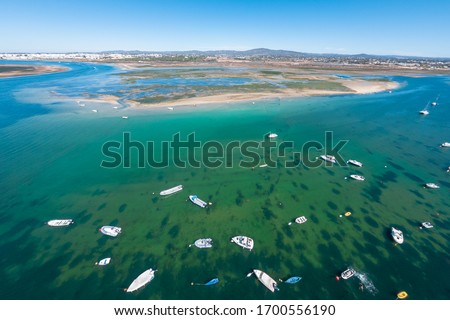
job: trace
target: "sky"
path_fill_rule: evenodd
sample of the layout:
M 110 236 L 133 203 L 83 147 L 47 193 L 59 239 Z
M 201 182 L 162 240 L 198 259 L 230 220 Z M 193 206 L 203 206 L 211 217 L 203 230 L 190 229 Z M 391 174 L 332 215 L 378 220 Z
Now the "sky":
M 450 1 L 446 0 L 307 0 L 288 1 L 284 0 L 225 0 L 140 0 L 81 0 L 75 1 L 31 0 L 0 0 L 0 52 L 94 52 L 112 50 L 170 51 L 193 50 L 247 50 L 255 48 L 281 49 L 312 53 L 369 54 L 438 57 L 450 57 Z

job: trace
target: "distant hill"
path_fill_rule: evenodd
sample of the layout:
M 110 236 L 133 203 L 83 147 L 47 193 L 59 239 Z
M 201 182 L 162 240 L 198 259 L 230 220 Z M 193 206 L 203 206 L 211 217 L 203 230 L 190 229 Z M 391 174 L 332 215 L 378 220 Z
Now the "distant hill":
M 346 54 L 324 53 L 308 53 L 285 50 L 276 50 L 264 48 L 258 48 L 244 51 L 230 50 L 215 50 L 201 51 L 197 50 L 179 51 L 145 51 L 133 50 L 129 51 L 123 50 L 103 51 L 98 53 L 105 54 L 112 54 L 116 53 L 121 54 L 139 55 L 150 54 L 175 55 L 204 56 L 215 56 L 238 57 L 282 57 L 286 58 L 327 57 L 363 59 L 416 59 L 439 60 L 450 60 L 450 58 L 435 58 L 411 56 L 387 55 L 373 55 L 361 53 L 362 54 Z

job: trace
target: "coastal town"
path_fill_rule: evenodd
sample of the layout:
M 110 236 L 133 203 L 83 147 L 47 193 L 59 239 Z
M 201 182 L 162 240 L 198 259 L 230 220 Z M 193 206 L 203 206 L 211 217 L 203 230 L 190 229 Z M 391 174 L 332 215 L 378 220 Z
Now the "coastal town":
M 319 68 L 377 70 L 383 71 L 402 70 L 406 72 L 446 73 L 450 71 L 450 58 L 413 57 L 401 56 L 380 56 L 363 54 L 353 55 L 325 54 L 313 54 L 282 50 L 254 49 L 245 51 L 176 51 L 158 52 L 136 51 L 111 51 L 94 53 L 90 52 L 56 53 L 0 53 L 0 60 L 20 60 L 77 61 L 111 63 L 128 63 L 164 65 L 188 64 L 192 63 L 210 65 L 219 64 L 233 66 L 252 64 L 256 66 L 263 64 L 267 65 L 285 67 L 306 67 Z

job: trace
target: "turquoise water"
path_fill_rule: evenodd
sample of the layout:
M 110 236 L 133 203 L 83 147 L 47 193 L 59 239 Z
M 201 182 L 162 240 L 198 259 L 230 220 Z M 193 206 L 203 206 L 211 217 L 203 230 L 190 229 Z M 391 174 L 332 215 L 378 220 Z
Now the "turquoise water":
M 115 68 L 107 65 L 63 63 L 73 69 L 62 73 L 0 80 L 0 277 L 3 281 L 0 291 L 1 299 L 394 299 L 398 291 L 406 290 L 411 299 L 446 299 L 450 297 L 449 256 L 449 174 L 444 171 L 450 164 L 450 149 L 438 148 L 439 144 L 450 139 L 449 77 L 392 77 L 403 86 L 389 93 L 272 100 L 220 105 L 148 110 L 137 110 L 124 105 L 116 109 L 105 103 L 86 102 L 86 107 L 80 108 L 76 101 L 80 96 L 113 93 L 124 88 Z M 241 159 L 237 153 L 231 161 L 232 168 L 178 168 L 172 165 L 164 169 L 137 168 L 136 152 L 132 154 L 132 168 L 101 169 L 101 145 L 110 140 L 120 140 L 124 132 L 130 132 L 134 141 L 169 141 L 176 132 L 184 138 L 193 131 L 200 142 L 212 140 L 225 144 L 233 140 L 260 140 L 267 132 L 277 132 L 277 141 L 292 141 L 297 152 L 305 142 L 312 140 L 323 143 L 325 131 L 333 131 L 335 141 L 348 140 L 341 153 L 345 159 L 354 158 L 364 163 L 364 167 L 283 168 L 284 157 L 277 157 L 279 167 L 250 169 L 236 166 Z M 275 279 L 301 276 L 302 280 L 294 285 L 280 284 L 280 291 L 271 293 L 253 277 L 245 277 L 253 268 L 262 269 Z M 139 274 L 150 267 L 158 269 L 155 279 L 141 291 L 127 295 L 123 291 Z M 252 237 L 256 244 L 251 253 L 229 242 L 230 237 L 243 234 Z M 45 225 L 46 220 L 71 217 L 76 223 L 68 228 L 51 228 Z M 391 226 L 399 227 L 405 233 L 405 244 L 395 246 L 388 235 Z M 108 238 L 97 231 L 103 225 L 122 226 L 122 234 L 116 238 Z M 202 199 L 214 203 L 209 209 L 201 209 L 187 201 L 188 194 L 196 194 Z M 184 184 L 184 191 L 167 198 L 159 198 L 159 191 L 179 184 Z M 213 249 L 189 247 L 197 238 L 213 238 Z M 358 276 L 345 281 L 334 278 L 349 266 L 356 268 Z M 422 117 L 417 113 L 439 94 L 439 105 L 431 108 L 428 116 Z M 191 282 L 202 283 L 216 277 L 221 281 L 213 286 L 190 286 Z M 353 173 L 364 174 L 365 182 L 350 181 L 344 178 Z M 437 182 L 441 187 L 437 191 L 422 188 L 424 182 Z M 95 261 L 111 256 L 111 264 L 104 267 L 95 266 Z M 434 229 L 420 230 L 417 226 L 423 221 L 433 222 Z M 288 223 L 302 214 L 309 220 L 301 225 Z M 338 217 L 346 211 L 352 211 L 351 217 Z M 365 284 L 366 290 L 359 290 L 360 281 Z M 323 154 L 315 149 L 311 157 Z

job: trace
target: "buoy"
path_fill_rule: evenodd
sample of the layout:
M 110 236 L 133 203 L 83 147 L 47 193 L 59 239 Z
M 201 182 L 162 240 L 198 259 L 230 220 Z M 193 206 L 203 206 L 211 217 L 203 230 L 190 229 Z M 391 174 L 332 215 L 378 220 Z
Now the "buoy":
M 403 291 L 402 291 L 398 293 L 397 296 L 398 299 L 405 299 L 407 296 L 408 298 L 408 296 L 407 292 Z
M 344 215 L 339 215 L 340 218 L 344 217 L 342 216 Z
M 350 212 L 347 212 L 343 215 L 348 216 L 349 216 L 353 213 Z
M 337 276 L 335 277 L 338 282 L 340 280 L 339 276 Z

